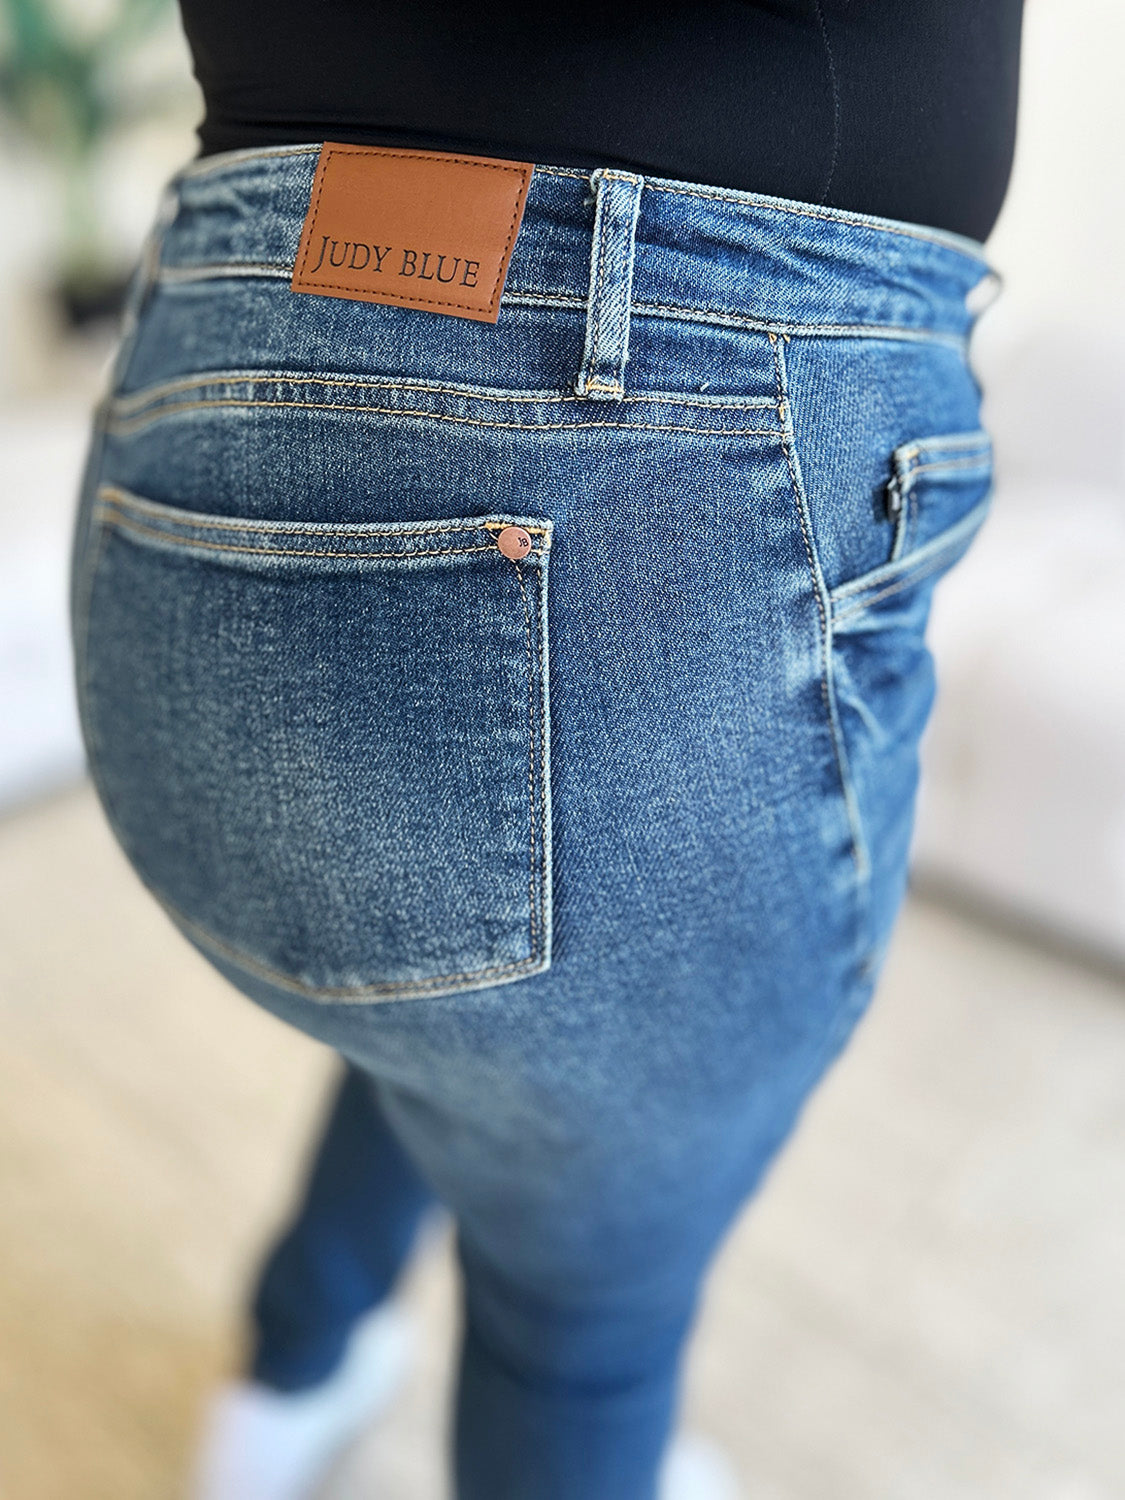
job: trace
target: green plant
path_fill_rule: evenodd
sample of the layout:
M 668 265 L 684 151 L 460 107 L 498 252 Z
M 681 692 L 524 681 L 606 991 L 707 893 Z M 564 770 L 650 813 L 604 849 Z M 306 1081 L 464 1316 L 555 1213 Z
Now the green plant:
M 168 15 L 170 0 L 116 0 L 103 8 L 106 14 L 92 20 L 75 7 L 66 10 L 48 0 L 0 0 L 3 35 L 0 44 L 0 108 L 10 132 L 40 151 L 55 172 L 61 196 L 57 280 L 65 302 L 104 298 L 106 287 L 120 279 L 120 268 L 108 244 L 98 190 L 97 159 L 105 143 L 115 132 L 161 106 L 160 94 L 129 86 L 125 68 L 131 54 Z

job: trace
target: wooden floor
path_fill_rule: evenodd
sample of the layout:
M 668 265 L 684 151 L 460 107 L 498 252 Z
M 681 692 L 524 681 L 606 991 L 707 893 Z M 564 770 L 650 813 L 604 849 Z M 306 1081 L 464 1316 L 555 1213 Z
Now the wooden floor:
M 686 1417 L 732 1450 L 751 1500 L 1109 1500 L 1125 1497 L 1125 987 L 916 900 L 902 922 L 881 992 L 850 1049 L 807 1111 L 797 1137 L 722 1252 L 690 1362 Z M 207 969 L 142 890 L 109 837 L 88 788 L 82 788 L 0 824 L 0 1493 L 4 1500 L 172 1500 L 180 1495 L 200 1400 L 238 1350 L 240 1293 L 263 1238 L 282 1207 L 332 1063 L 321 1049 L 257 1011 Z M 331 1500 L 438 1500 L 445 1495 L 441 1457 L 454 1303 L 446 1237 L 436 1233 L 408 1285 L 427 1332 L 420 1366 L 390 1415 L 351 1455 L 331 1484 Z

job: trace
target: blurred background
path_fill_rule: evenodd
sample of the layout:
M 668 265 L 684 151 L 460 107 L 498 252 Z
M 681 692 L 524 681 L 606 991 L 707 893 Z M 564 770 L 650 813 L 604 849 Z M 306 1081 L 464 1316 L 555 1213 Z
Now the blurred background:
M 1113 0 L 1027 0 L 1019 136 L 1011 192 L 989 248 L 1006 290 L 978 327 L 974 355 L 998 456 L 995 512 L 968 557 L 938 591 L 931 633 L 941 691 L 927 741 L 911 895 L 876 1003 L 719 1260 L 688 1369 L 687 1418 L 731 1449 L 752 1500 L 1121 1500 L 1125 1492 L 1125 280 L 1122 274 L 1125 10 Z M 65 601 L 69 531 L 87 423 L 111 350 L 116 302 L 166 176 L 192 154 L 199 101 L 170 0 L 0 0 L 0 807 L 0 1495 L 5 1500 L 153 1500 L 178 1495 L 202 1399 L 239 1350 L 241 1288 L 288 1197 L 333 1064 L 322 1049 L 248 1006 L 181 940 L 123 863 L 85 781 L 71 689 Z M 332 1482 L 332 1500 L 437 1500 L 455 1308 L 447 1235 L 437 1224 L 406 1289 L 428 1329 L 424 1360 L 388 1420 L 352 1453 Z

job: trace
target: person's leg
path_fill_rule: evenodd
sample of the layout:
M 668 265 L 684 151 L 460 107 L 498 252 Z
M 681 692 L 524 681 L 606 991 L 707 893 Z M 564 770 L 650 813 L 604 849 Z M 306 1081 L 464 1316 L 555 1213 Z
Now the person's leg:
M 216 1389 L 209 1404 L 195 1460 L 192 1500 L 306 1500 L 341 1451 L 378 1412 L 401 1382 L 412 1342 L 410 1322 L 390 1294 L 432 1197 L 389 1128 L 378 1103 L 374 1081 L 360 1069 L 347 1064 L 339 1077 L 294 1213 L 264 1262 L 251 1304 L 252 1340 L 245 1372 Z
M 697 1058 L 685 1057 L 681 1112 L 667 1114 L 668 1094 L 629 1128 L 630 1086 L 642 1080 L 621 1076 L 622 1111 L 612 1104 L 599 1118 L 590 1107 L 587 1139 L 564 1135 L 544 1150 L 538 1171 L 530 1164 L 536 1141 L 525 1154 L 526 1177 L 490 1185 L 478 1224 L 476 1206 L 467 1201 L 459 1220 L 458 1254 L 463 1280 L 463 1319 L 453 1438 L 456 1496 L 461 1500 L 673 1500 L 681 1489 L 667 1480 L 683 1359 L 706 1273 L 723 1236 L 791 1133 L 812 1085 L 842 1048 L 871 991 L 861 985 L 816 1040 L 805 1035 L 794 1049 L 763 1050 L 754 1067 L 731 1036 L 735 1065 L 746 1068 L 747 1090 L 692 1107 L 692 1078 L 715 1039 L 704 1040 Z M 425 1154 L 429 1134 L 421 1112 L 412 1107 L 404 1127 Z M 702 1479 L 698 1494 L 729 1494 L 726 1482 Z M 690 1479 L 682 1493 L 697 1493 Z
M 794 988 L 707 990 L 650 966 L 644 1008 L 607 1007 L 594 1024 L 579 1012 L 572 993 L 520 997 L 518 989 L 393 1007 L 322 1008 L 302 1018 L 354 1058 L 381 1067 L 380 1097 L 385 1120 L 457 1219 L 464 1306 L 454 1437 L 457 1500 L 654 1500 L 676 1406 L 680 1362 L 704 1272 L 724 1231 L 786 1137 L 813 1082 L 843 1042 L 868 991 L 861 985 L 847 997 L 801 990 L 810 973 L 788 970 Z M 784 1034 L 772 1023 L 783 1013 L 791 1023 Z
M 606 1264 L 605 1285 L 584 1293 L 522 1287 L 471 1250 L 462 1239 L 458 1243 L 464 1280 L 464 1321 L 454 1435 L 459 1500 L 517 1496 L 522 1500 L 568 1500 L 579 1495 L 601 1498 L 651 1496 L 675 1410 L 680 1356 L 691 1321 L 698 1281 L 688 1272 L 647 1285 L 616 1286 L 613 1266 Z
M 253 1341 L 248 1370 L 255 1380 L 281 1391 L 300 1390 L 324 1380 L 337 1366 L 355 1323 L 386 1296 L 408 1255 L 423 1214 L 433 1198 L 386 1123 L 378 1104 L 371 1078 L 349 1065 L 340 1079 L 296 1211 L 264 1263 L 252 1301 Z

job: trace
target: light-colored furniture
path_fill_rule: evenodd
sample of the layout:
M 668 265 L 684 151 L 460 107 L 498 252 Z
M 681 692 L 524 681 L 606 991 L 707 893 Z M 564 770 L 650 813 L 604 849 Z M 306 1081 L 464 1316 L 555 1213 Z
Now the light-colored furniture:
M 0 419 L 0 631 L 0 810 L 81 777 L 83 756 L 74 702 L 67 602 L 70 533 L 89 420 L 88 408 L 74 400 L 9 406 Z
M 987 378 L 989 426 L 997 442 L 997 483 L 993 511 L 966 558 L 938 587 L 929 637 L 940 677 L 938 698 L 926 741 L 914 854 L 916 873 L 1056 934 L 1125 962 L 1125 341 L 1106 333 L 1098 340 L 1044 327 L 1014 345 Z

